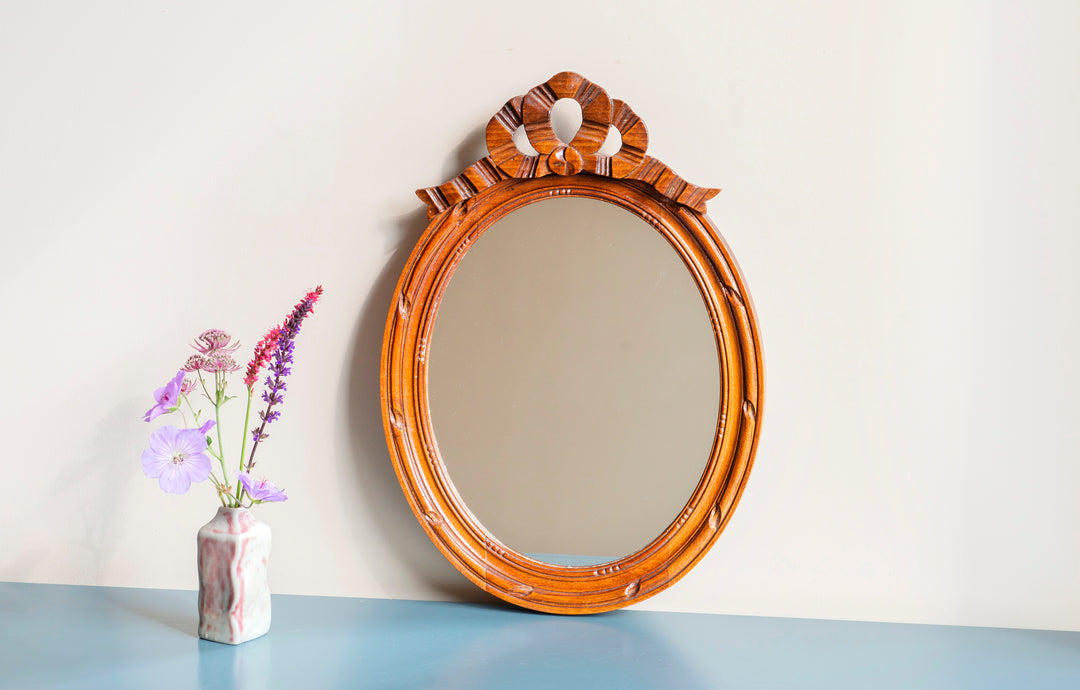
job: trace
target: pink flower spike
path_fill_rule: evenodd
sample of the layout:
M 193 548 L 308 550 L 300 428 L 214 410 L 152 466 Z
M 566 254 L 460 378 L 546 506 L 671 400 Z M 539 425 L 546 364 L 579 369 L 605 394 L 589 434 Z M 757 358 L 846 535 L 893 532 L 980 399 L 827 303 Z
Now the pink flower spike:
M 245 385 L 250 391 L 257 381 L 261 370 L 269 362 L 282 330 L 280 326 L 273 326 L 258 343 L 255 348 L 252 360 L 248 364 L 244 381 Z
M 168 382 L 164 387 L 157 389 L 154 393 L 155 405 L 144 414 L 144 421 L 151 421 L 159 416 L 176 410 L 179 405 L 179 398 L 182 387 L 185 372 L 181 370 L 177 374 L 172 381 Z
M 305 297 L 307 299 L 312 299 L 313 303 L 317 302 L 319 298 L 323 293 L 323 287 L 320 285 L 314 289 L 308 292 Z
M 158 478 L 160 488 L 168 493 L 182 494 L 188 491 L 192 482 L 201 482 L 209 477 L 211 466 L 210 458 L 205 452 L 206 444 L 205 437 L 200 430 L 192 429 L 181 430 L 173 426 L 165 426 L 154 432 L 150 438 L 149 448 L 142 453 L 143 472 L 150 478 Z
M 294 307 L 294 310 L 298 310 L 310 299 L 310 304 L 308 308 L 308 313 L 313 313 L 314 307 L 318 300 L 324 292 L 323 288 L 321 285 L 306 293 L 304 299 Z
M 182 382 L 180 392 L 185 395 L 189 394 L 195 390 L 197 386 L 196 382 L 193 380 L 186 379 Z
M 237 478 L 247 492 L 255 502 L 282 502 L 288 499 L 284 491 L 280 489 L 267 480 L 253 480 L 247 472 L 239 471 L 237 474 Z

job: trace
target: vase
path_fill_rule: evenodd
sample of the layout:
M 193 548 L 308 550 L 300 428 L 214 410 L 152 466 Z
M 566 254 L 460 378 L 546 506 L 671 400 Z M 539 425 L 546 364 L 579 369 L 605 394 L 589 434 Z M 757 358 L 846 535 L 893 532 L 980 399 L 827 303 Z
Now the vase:
M 219 507 L 213 519 L 198 531 L 199 609 L 199 636 L 206 640 L 235 645 L 257 638 L 268 632 L 271 619 L 271 602 L 268 581 L 268 561 L 271 543 L 271 532 L 269 527 L 255 519 L 248 509 Z

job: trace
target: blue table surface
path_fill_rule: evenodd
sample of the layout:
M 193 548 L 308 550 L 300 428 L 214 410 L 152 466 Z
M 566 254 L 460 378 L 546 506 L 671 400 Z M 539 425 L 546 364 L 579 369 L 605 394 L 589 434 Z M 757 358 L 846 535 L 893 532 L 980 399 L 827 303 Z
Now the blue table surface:
M 581 617 L 547 615 L 500 605 L 273 595 L 273 625 L 268 635 L 234 648 L 197 639 L 196 592 L 12 583 L 0 583 L 0 688 L 470 688 L 860 688 L 979 689 L 1080 688 L 1080 633 L 652 612 L 628 610 Z

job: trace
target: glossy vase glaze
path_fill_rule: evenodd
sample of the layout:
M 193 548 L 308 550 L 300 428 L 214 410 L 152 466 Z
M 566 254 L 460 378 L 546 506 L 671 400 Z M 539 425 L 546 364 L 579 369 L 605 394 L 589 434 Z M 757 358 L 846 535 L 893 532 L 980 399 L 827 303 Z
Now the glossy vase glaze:
M 271 618 L 271 602 L 267 576 L 271 539 L 270 528 L 254 518 L 248 509 L 219 507 L 216 516 L 198 531 L 199 607 L 199 636 L 204 639 L 227 644 L 239 644 L 263 635 L 269 630 Z

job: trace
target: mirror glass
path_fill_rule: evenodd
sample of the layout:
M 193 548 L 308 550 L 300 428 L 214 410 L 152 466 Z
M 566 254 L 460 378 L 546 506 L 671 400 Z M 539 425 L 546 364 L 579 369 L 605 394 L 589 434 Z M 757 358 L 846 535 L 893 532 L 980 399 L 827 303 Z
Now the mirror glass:
M 720 395 L 720 373 L 715 339 L 704 303 L 685 265 L 663 236 L 637 216 L 617 206 L 594 199 L 559 197 L 530 204 L 498 220 L 466 252 L 443 296 L 429 342 L 428 391 L 431 420 L 448 475 L 470 511 L 502 544 L 536 559 L 558 565 L 592 565 L 616 560 L 646 546 L 678 517 L 702 476 L 716 432 Z

